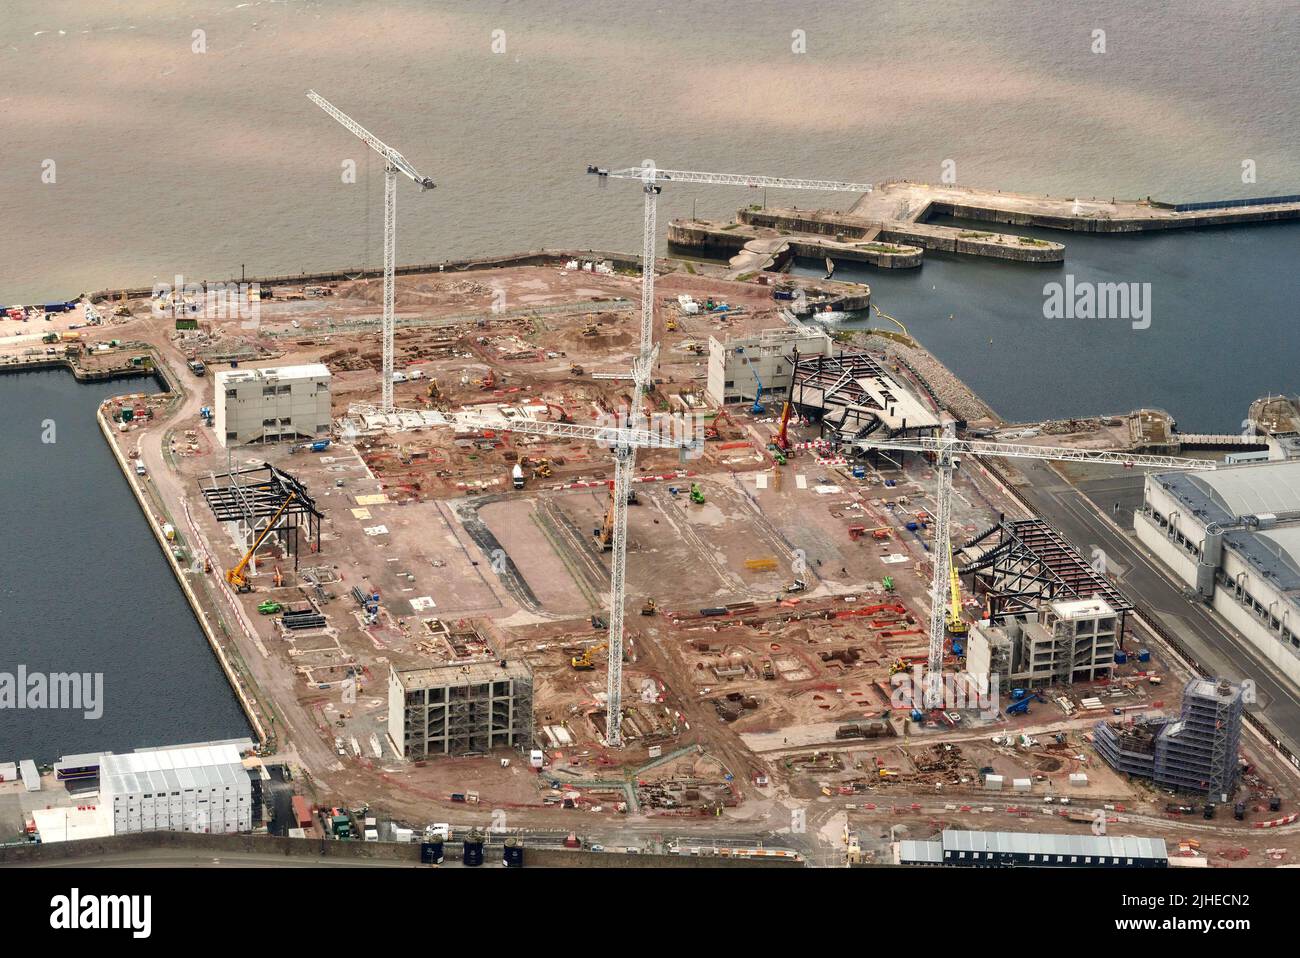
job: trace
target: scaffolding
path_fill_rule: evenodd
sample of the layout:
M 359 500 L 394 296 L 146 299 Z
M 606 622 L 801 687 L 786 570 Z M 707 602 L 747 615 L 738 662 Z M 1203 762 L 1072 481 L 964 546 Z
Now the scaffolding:
M 1159 786 L 1206 795 L 1210 800 L 1228 801 L 1236 787 L 1239 770 L 1238 758 L 1243 707 L 1243 689 L 1225 680 L 1192 679 L 1185 687 L 1179 719 L 1153 719 L 1129 724 L 1103 722 L 1096 727 L 1094 739 L 1098 753 L 1118 771 L 1151 779 Z

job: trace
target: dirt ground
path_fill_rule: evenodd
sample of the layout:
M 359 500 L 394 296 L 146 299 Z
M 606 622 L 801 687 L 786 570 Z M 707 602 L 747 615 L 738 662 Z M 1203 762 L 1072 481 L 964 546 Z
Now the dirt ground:
M 779 821 L 788 802 L 873 822 L 862 804 L 924 806 L 895 820 L 917 829 L 946 818 L 944 804 L 1041 805 L 1047 796 L 1140 809 L 1160 818 L 1167 799 L 1115 775 L 1091 751 L 1088 728 L 1119 702 L 1176 711 L 1179 675 L 1158 658 L 1151 668 L 1169 680 L 1157 689 L 1122 669 L 1101 715 L 1078 712 L 1078 699 L 1105 689 L 1048 690 L 1027 716 L 913 720 L 892 696 L 891 666 L 925 657 L 934 472 L 921 460 L 859 478 L 805 450 L 778 467 L 767 450 L 776 420 L 738 406 L 713 422 L 717 433 L 697 460 L 660 452 L 638 456 L 637 504 L 629 509 L 627 640 L 624 673 L 627 748 L 614 752 L 603 747 L 609 556 L 594 540 L 608 509 L 611 466 L 603 451 L 564 441 L 426 431 L 365 437 L 314 453 L 283 445 L 239 447 L 234 466 L 272 462 L 305 484 L 324 515 L 320 553 L 304 547 L 297 566 L 280 545 L 262 549 L 251 594 L 238 599 L 252 637 L 234 636 L 252 674 L 283 714 L 283 746 L 319 798 L 372 804 L 411 821 L 435 821 L 454 793 L 476 792 L 482 805 L 520 810 L 541 826 L 572 807 L 649 823 L 660 816 Z M 636 344 L 637 277 L 549 267 L 398 278 L 397 369 L 419 378 L 395 385 L 398 406 L 530 408 L 539 416 L 588 423 L 626 400 L 630 382 L 591 374 L 627 372 Z M 185 538 L 212 558 L 211 577 L 238 561 L 244 545 L 214 519 L 198 492 L 200 479 L 226 469 L 226 453 L 196 414 L 212 401 L 212 377 L 193 377 L 183 360 L 203 356 L 212 368 L 326 361 L 332 370 L 335 413 L 378 398 L 378 282 L 337 283 L 325 297 L 278 289 L 251 329 L 238 319 L 204 321 L 197 332 L 177 332 L 147 317 L 147 303 L 131 303 L 136 319 L 109 321 L 96 336 L 154 342 L 185 397 L 169 419 L 130 427 L 118 440 L 167 468 L 157 486 L 176 514 L 193 517 Z M 537 775 L 518 754 L 409 763 L 396 755 L 387 735 L 389 669 L 508 657 L 524 659 L 534 671 L 536 734 L 548 767 Z M 703 393 L 708 336 L 780 326 L 768 288 L 678 271 L 660 277 L 656 337 L 662 344 L 651 408 L 658 411 Z M 962 469 L 955 482 L 953 539 L 962 542 L 1016 509 L 988 480 Z M 291 633 L 256 608 L 267 599 L 316 607 L 328 620 L 323 629 Z M 1250 819 L 1270 792 L 1299 797 L 1275 762 L 1260 756 Z M 674 305 L 680 292 L 729 303 L 726 313 L 682 316 Z M 370 623 L 351 594 L 354 587 L 381 595 L 379 617 Z M 981 772 L 990 768 L 1007 782 L 997 795 L 981 786 Z M 794 423 L 791 439 L 815 439 L 816 427 Z M 510 487 L 515 463 L 527 469 L 524 490 Z M 578 671 L 571 662 L 590 648 L 594 669 Z M 1054 700 L 1065 692 L 1076 707 L 1068 716 Z M 1014 778 L 1031 779 L 1028 793 L 1013 794 Z M 861 725 L 862 736 L 841 738 L 844 725 Z M 1071 786 L 1068 775 L 1086 772 L 1088 786 Z M 699 483 L 705 503 L 690 501 L 691 483 Z M 965 597 L 969 618 L 978 617 L 978 599 Z

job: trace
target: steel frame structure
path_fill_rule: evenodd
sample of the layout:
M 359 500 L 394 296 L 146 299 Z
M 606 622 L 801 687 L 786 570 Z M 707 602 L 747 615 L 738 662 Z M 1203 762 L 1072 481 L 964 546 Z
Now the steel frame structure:
M 284 545 L 287 555 L 292 555 L 295 571 L 299 564 L 299 529 L 305 527 L 309 542 L 314 542 L 313 551 L 320 552 L 320 523 L 324 516 L 303 484 L 293 476 L 268 463 L 258 467 L 250 467 L 223 473 L 212 473 L 200 481 L 200 491 L 217 521 L 241 523 L 246 539 L 255 536 L 264 526 L 258 527 L 277 514 L 292 493 L 293 500 L 278 521 L 273 531 Z

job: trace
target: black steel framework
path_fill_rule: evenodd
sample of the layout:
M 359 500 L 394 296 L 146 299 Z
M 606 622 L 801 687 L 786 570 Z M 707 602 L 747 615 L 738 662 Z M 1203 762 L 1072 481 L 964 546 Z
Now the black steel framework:
M 1027 614 L 1036 615 L 1042 603 L 1059 599 L 1073 600 L 1097 597 L 1106 601 L 1118 616 L 1117 635 L 1124 635 L 1127 613 L 1133 610 L 1132 602 L 1056 530 L 1040 518 L 1019 520 L 1003 520 L 967 542 L 957 553 L 975 554 L 959 571 L 971 575 L 976 592 L 987 595 L 989 619 L 999 623 L 1006 615 Z M 981 552 L 977 548 L 996 536 L 996 543 Z
M 825 437 L 827 425 L 835 430 L 834 439 L 862 439 L 882 429 L 885 436 L 933 434 L 938 430 L 932 426 L 888 430 L 878 414 L 886 408 L 860 385 L 859 379 L 876 379 L 882 384 L 882 396 L 888 401 L 893 397 L 889 384 L 903 394 L 905 388 L 876 360 L 864 352 L 841 352 L 833 356 L 820 355 L 800 356 L 796 351 L 791 358 L 793 366 L 790 399 L 800 415 L 819 424 L 819 435 Z
M 277 521 L 275 531 L 286 551 L 293 559 L 295 572 L 299 561 L 299 530 L 304 527 L 313 551 L 320 552 L 320 523 L 325 516 L 316 506 L 305 485 L 291 475 L 265 462 L 261 467 L 250 467 L 225 473 L 214 473 L 200 480 L 200 489 L 215 517 L 220 521 L 244 522 L 251 531 L 275 515 L 292 495 L 292 501 Z

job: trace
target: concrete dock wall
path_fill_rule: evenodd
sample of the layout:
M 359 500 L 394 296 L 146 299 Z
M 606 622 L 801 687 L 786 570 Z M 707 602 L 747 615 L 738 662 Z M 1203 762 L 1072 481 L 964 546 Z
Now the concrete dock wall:
M 1240 225 L 1300 219 L 1300 207 L 1291 206 L 1243 208 L 1221 208 L 1182 213 L 1173 216 L 1127 217 L 1058 215 L 1029 211 L 1016 211 L 973 204 L 947 202 L 935 200 L 916 219 L 921 223 L 931 216 L 946 215 L 962 219 L 1022 226 L 1033 226 L 1075 232 L 1114 233 Z
M 180 832 L 138 832 L 99 839 L 49 844 L 0 845 L 0 864 L 38 866 L 63 862 L 74 863 L 84 859 L 137 854 L 145 865 L 151 854 L 168 850 L 193 852 L 205 856 L 278 855 L 296 859 L 391 863 L 396 867 L 419 867 L 420 843 L 369 842 L 243 834 L 203 834 Z M 532 847 L 524 843 L 524 867 L 631 868 L 685 867 L 689 868 L 802 867 L 796 862 L 773 860 L 748 860 L 708 856 L 606 853 L 547 847 Z M 501 868 L 501 844 L 484 845 L 484 868 Z M 447 862 L 462 862 L 463 844 L 451 841 L 443 847 Z

